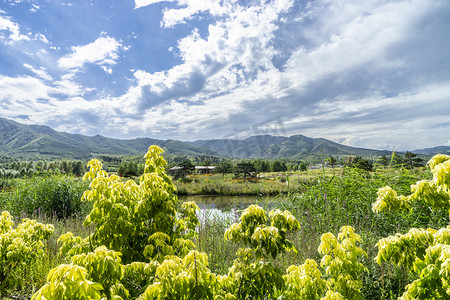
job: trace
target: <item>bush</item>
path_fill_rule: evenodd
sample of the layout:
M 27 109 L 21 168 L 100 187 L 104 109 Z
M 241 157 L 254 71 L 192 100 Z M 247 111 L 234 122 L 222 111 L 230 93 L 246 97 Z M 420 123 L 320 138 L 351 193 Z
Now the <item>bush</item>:
M 432 228 L 425 229 L 421 228 L 412 228 L 405 234 L 397 234 L 379 240 L 377 244 L 378 252 L 376 259 L 378 264 L 389 262 L 405 269 L 413 278 L 413 282 L 407 285 L 404 293 L 401 299 L 450 299 L 450 226 L 447 219 L 446 224 L 442 224 L 442 228 L 437 230 Z M 387 186 L 379 189 L 377 201 L 373 205 L 373 211 L 378 214 L 388 211 L 405 212 L 412 210 L 417 207 L 425 212 L 431 218 L 430 212 L 441 210 L 447 213 L 450 209 L 450 156 L 440 154 L 433 157 L 428 163 L 433 175 L 433 180 L 422 180 L 411 186 L 411 192 L 409 196 L 398 195 L 396 191 Z

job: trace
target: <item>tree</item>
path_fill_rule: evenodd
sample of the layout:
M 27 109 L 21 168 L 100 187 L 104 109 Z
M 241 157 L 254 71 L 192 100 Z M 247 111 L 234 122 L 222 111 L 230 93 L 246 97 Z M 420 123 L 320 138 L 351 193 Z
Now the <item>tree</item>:
M 139 176 L 143 173 L 143 168 L 139 165 L 137 161 L 133 160 L 129 160 L 131 161 L 125 161 L 120 164 L 117 171 L 120 176 L 127 177 Z
M 285 162 L 283 161 L 275 160 L 272 165 L 272 171 L 275 172 L 283 172 L 287 171 L 287 166 Z
M 194 202 L 186 202 L 181 205 L 181 209 L 177 211 L 175 188 L 170 178 L 165 172 L 166 162 L 161 155 L 163 149 L 152 145 L 147 153 L 145 168 L 139 184 L 131 180 L 123 183 L 117 175 L 109 176 L 102 168 L 101 162 L 95 159 L 88 163 L 89 170 L 82 179 L 91 181 L 89 190 L 84 193 L 83 200 L 93 202 L 93 208 L 84 221 L 83 226 L 92 226 L 93 232 L 86 238 L 76 237 L 70 232 L 62 235 L 58 240 L 61 245 L 60 252 L 71 263 L 60 265 L 50 271 L 47 277 L 47 283 L 34 295 L 32 299 L 135 299 L 149 286 L 155 289 L 163 278 L 160 274 L 166 274 L 170 279 L 174 272 L 168 271 L 180 258 L 175 256 L 187 257 L 190 252 L 190 258 L 178 265 L 187 267 L 180 271 L 180 284 L 185 278 L 183 271 L 197 271 L 196 263 L 205 265 L 200 253 L 191 251 L 195 246 L 192 240 L 197 234 L 195 229 L 198 224 L 196 213 L 199 209 Z M 214 284 L 207 280 L 203 282 L 207 286 Z M 210 276 L 199 271 L 197 276 Z M 195 281 L 192 288 L 196 289 L 197 285 Z M 203 267 L 202 272 L 208 272 Z M 154 280 L 157 275 L 159 280 Z
M 231 161 L 223 161 L 217 166 L 216 170 L 217 172 L 222 174 L 222 178 L 223 178 L 225 174 L 232 173 L 234 168 L 234 167 Z
M 301 162 L 299 165 L 299 170 L 302 171 L 307 171 L 308 164 L 305 162 Z
M 182 177 L 186 177 L 189 174 L 194 170 L 195 170 L 195 166 L 194 165 L 189 159 L 186 159 L 177 166 L 181 167 L 181 169 L 179 171 L 179 172 Z
M 330 155 L 330 156 L 327 160 L 331 166 L 333 169 L 336 164 L 337 162 L 337 159 L 334 157 Z
M 79 176 L 83 175 L 85 171 L 84 167 L 81 161 L 76 161 L 73 166 L 73 170 L 72 171 L 74 175 Z
M 268 161 L 266 160 L 260 159 L 258 159 L 254 161 L 254 165 L 256 169 L 257 172 L 269 172 L 270 170 L 270 165 Z
M 356 157 L 350 157 L 347 161 L 347 166 L 352 167 L 350 168 L 355 168 L 371 172 L 373 170 L 373 166 L 372 162 L 359 156 L 354 156 Z
M 407 151 L 406 152 L 403 159 L 407 169 L 412 169 L 415 167 L 421 166 L 421 165 L 423 161 L 424 160 L 419 157 L 418 158 L 418 154 Z
M 15 229 L 13 218 L 7 211 L 3 211 L 0 216 L 0 296 L 4 296 L 8 287 L 13 286 L 19 275 L 14 273 L 21 265 L 29 268 L 39 255 L 43 255 L 43 242 L 49 239 L 54 230 L 54 226 L 50 224 L 43 224 L 34 220 L 24 219 Z
M 243 161 L 238 163 L 235 169 L 235 174 L 236 176 L 240 176 L 242 174 L 244 178 L 244 183 L 246 180 L 247 176 L 254 176 L 256 169 L 252 162 L 247 161 Z
M 380 164 L 384 166 L 388 166 L 389 164 L 389 160 L 387 156 L 386 155 L 382 155 L 379 159 Z

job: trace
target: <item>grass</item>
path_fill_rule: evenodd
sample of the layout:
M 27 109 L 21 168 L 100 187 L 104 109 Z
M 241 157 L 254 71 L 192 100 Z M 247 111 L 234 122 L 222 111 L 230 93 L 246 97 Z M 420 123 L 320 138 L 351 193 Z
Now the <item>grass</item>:
M 309 176 L 316 176 L 312 173 L 298 172 L 296 173 L 266 173 L 258 177 L 244 179 L 242 178 L 234 178 L 233 175 L 228 174 L 223 177 L 219 174 L 195 175 L 191 175 L 187 178 L 176 180 L 175 183 L 178 195 L 216 195 L 239 196 L 243 195 L 270 196 L 295 192 L 301 192 L 305 190 L 305 182 Z
M 78 178 L 66 175 L 47 175 L 43 176 L 35 176 L 30 178 L 18 179 L 10 187 L 0 194 L 0 208 L 7 210 L 14 215 L 23 215 L 30 216 L 36 214 L 42 214 L 60 219 L 78 214 L 87 214 L 91 208 L 90 204 L 81 201 L 82 194 L 88 189 L 88 183 Z

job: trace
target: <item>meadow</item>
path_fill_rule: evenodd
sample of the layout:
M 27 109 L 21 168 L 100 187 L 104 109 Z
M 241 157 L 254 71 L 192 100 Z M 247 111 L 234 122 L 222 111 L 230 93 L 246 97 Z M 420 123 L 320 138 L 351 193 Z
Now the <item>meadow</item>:
M 372 172 L 368 172 L 349 168 L 337 168 L 299 172 L 262 174 L 259 178 L 244 182 L 227 175 L 223 178 L 220 174 L 190 176 L 188 180 L 174 181 L 179 195 L 212 194 L 237 196 L 242 195 L 257 195 L 261 200 L 258 204 L 264 208 L 266 196 L 277 196 L 276 208 L 290 211 L 300 224 L 300 228 L 287 235 L 298 251 L 282 253 L 273 259 L 273 264 L 283 270 L 292 265 L 301 265 L 307 258 L 320 262 L 320 256 L 317 250 L 321 242 L 321 236 L 328 231 L 337 236 L 341 226 L 351 225 L 362 238 L 361 248 L 368 254 L 361 260 L 367 271 L 360 274 L 360 279 L 363 283 L 361 293 L 364 299 L 395 299 L 403 294 L 406 285 L 415 279 L 404 268 L 388 263 L 377 264 L 374 259 L 377 255 L 376 243 L 382 238 L 397 233 L 405 233 L 412 227 L 429 228 L 440 228 L 449 224 L 449 213 L 418 206 L 401 215 L 389 212 L 375 214 L 372 210 L 372 204 L 377 200 L 377 190 L 388 185 L 401 194 L 408 195 L 411 191 L 411 185 L 422 179 L 431 179 L 431 173 L 425 168 L 417 168 L 412 170 L 388 168 L 379 168 Z M 64 233 L 71 232 L 76 236 L 86 237 L 94 231 L 93 225 L 83 227 L 83 221 L 92 208 L 92 203 L 80 201 L 82 195 L 88 188 L 88 182 L 84 182 L 79 178 L 63 175 L 47 175 L 23 179 L 3 180 L 0 195 L 0 211 L 8 210 L 13 216 L 16 225 L 25 217 L 35 219 L 43 223 L 53 224 L 55 229 L 52 235 L 44 244 L 44 254 L 36 258 L 34 264 L 22 264 L 16 268 L 8 286 L 1 286 L 1 294 L 8 299 L 27 299 L 45 284 L 48 272 L 59 265 L 68 262 L 66 258 L 58 253 L 59 246 L 57 240 Z M 242 209 L 234 208 L 229 219 L 220 218 L 205 211 L 198 212 L 199 223 L 193 241 L 198 251 L 207 253 L 210 271 L 216 274 L 226 274 L 233 265 L 237 250 L 244 244 L 230 242 L 224 238 L 224 232 L 235 222 L 239 222 Z M 180 209 L 181 203 L 176 204 Z M 271 209 L 274 205 L 272 200 Z

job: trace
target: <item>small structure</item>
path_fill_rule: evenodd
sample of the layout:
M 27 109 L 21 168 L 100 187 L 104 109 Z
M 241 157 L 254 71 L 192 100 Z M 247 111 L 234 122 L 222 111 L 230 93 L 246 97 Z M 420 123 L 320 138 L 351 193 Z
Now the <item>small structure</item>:
M 169 169 L 168 170 L 168 174 L 171 175 L 175 175 L 179 173 L 181 169 L 182 169 L 184 168 L 177 166 L 175 166 Z
M 195 166 L 195 169 L 194 169 L 197 174 L 207 174 L 214 173 L 216 166 Z M 171 167 L 173 168 L 168 169 L 168 174 L 171 175 L 178 175 L 183 171 L 183 167 L 177 166 Z
M 202 174 L 207 174 L 214 173 L 216 166 L 196 166 L 195 169 L 197 173 Z

